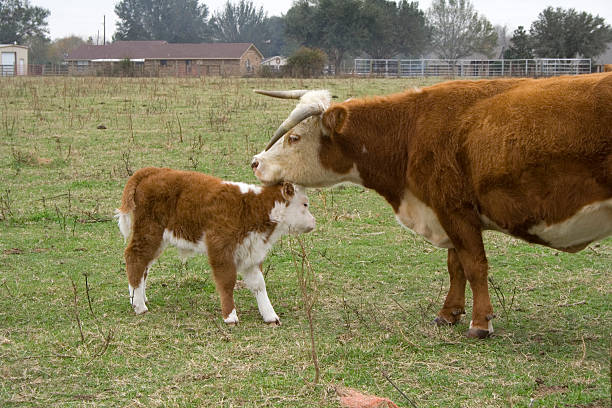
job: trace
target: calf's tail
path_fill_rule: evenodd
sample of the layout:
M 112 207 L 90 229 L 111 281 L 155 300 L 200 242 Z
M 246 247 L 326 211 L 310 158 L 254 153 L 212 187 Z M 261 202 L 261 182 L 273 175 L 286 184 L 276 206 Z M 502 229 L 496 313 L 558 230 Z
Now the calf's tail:
M 120 231 L 124 237 L 124 240 L 128 240 L 132 232 L 132 214 L 136 206 L 134 198 L 138 185 L 142 180 L 163 170 L 163 169 L 152 167 L 148 167 L 139 170 L 130 177 L 124 188 L 121 204 L 121 207 L 115 210 L 115 218 L 117 218 Z

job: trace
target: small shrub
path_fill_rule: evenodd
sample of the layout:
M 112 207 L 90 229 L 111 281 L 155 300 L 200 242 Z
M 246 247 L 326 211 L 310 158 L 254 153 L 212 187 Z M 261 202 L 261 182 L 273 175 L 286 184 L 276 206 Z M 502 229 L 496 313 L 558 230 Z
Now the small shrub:
M 328 56 L 322 51 L 323 50 L 305 47 L 301 47 L 289 58 L 285 69 L 288 74 L 293 77 L 303 77 L 308 78 L 321 76 Z
M 257 71 L 257 76 L 264 78 L 279 78 L 283 76 L 283 71 L 281 70 L 277 70 L 270 66 L 264 65 L 260 65 Z

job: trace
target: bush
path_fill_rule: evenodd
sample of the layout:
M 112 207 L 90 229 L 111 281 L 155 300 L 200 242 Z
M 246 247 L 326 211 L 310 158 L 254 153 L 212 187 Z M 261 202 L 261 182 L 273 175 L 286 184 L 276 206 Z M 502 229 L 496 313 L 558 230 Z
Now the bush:
M 128 77 L 133 77 L 135 72 L 134 71 L 134 66 L 132 62 L 129 58 L 125 58 L 117 64 L 113 64 L 111 75 L 113 76 Z
M 327 59 L 327 55 L 322 50 L 305 47 L 301 47 L 290 57 L 289 57 L 287 65 L 285 68 L 288 74 L 293 77 L 317 77 L 322 75 Z
M 259 65 L 257 72 L 257 76 L 264 78 L 279 78 L 283 76 L 283 70 L 277 70 L 273 68 L 270 66 L 265 65 L 261 65 L 260 67 Z M 280 67 L 283 68 L 285 67 Z

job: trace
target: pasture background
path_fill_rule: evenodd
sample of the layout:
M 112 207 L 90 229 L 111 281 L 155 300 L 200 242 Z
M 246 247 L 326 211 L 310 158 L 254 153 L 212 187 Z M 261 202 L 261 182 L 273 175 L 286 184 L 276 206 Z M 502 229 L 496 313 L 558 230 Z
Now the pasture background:
M 425 80 L 367 79 L 273 80 L 249 79 L 0 78 L 0 406 L 237 406 L 339 407 L 333 386 L 342 385 L 390 398 L 401 406 L 480 407 L 486 406 L 583 407 L 610 407 L 610 339 L 612 324 L 612 238 L 572 255 L 524 243 L 493 232 L 485 237 L 494 285 L 490 292 L 496 313 L 494 337 L 485 341 L 468 340 L 462 335 L 470 321 L 471 293 L 468 288 L 467 315 L 458 326 L 438 328 L 431 324 L 447 290 L 446 253 L 396 225 L 390 206 L 374 193 L 355 186 L 309 192 L 318 225 L 316 230 L 303 238 L 317 278 L 318 298 L 314 312 L 321 381 L 316 387 L 309 349 L 308 331 L 288 238 L 277 244 L 265 263 L 269 296 L 282 321 L 282 327 L 268 328 L 260 319 L 255 300 L 247 290 L 235 291 L 240 324 L 231 330 L 223 325 L 218 299 L 205 257 L 192 258 L 184 267 L 173 249 L 168 249 L 152 269 L 148 282 L 149 313 L 135 317 L 129 304 L 123 258 L 124 242 L 112 217 L 129 172 L 150 165 L 201 171 L 232 180 L 257 183 L 249 167 L 251 156 L 259 151 L 296 103 L 252 94 L 252 89 L 329 88 L 339 99 L 392 92 L 426 84 Z M 410 398 L 408 402 L 383 376 L 383 371 Z

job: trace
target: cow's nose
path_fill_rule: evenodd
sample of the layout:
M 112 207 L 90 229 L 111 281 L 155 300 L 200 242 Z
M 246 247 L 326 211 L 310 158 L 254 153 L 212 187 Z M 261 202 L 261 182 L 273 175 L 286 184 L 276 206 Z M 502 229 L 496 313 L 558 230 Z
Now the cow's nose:
M 256 170 L 259 165 L 259 162 L 257 160 L 253 160 L 251 164 L 251 168 L 254 170 Z

